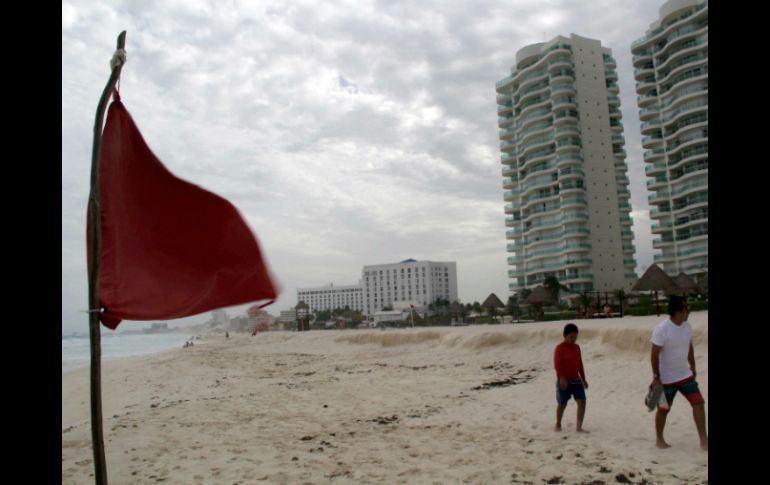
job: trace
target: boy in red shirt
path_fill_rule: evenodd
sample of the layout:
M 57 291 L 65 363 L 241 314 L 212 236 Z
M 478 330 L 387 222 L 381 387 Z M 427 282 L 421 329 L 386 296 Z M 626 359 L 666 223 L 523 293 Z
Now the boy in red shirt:
M 554 364 L 557 376 L 556 388 L 557 392 L 557 419 L 555 430 L 561 432 L 561 423 L 563 414 L 570 396 L 574 397 L 577 404 L 577 417 L 576 432 L 589 432 L 581 427 L 585 413 L 586 403 L 585 389 L 588 389 L 588 383 L 585 377 L 580 348 L 575 342 L 578 335 L 578 329 L 575 324 L 571 323 L 565 326 L 563 333 L 564 341 L 556 346 L 554 354 Z

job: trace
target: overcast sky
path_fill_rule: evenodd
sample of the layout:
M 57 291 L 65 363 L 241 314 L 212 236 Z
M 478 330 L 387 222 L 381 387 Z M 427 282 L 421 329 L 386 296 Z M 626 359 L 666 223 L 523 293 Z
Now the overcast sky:
M 231 200 L 252 227 L 281 289 L 280 299 L 266 310 L 274 314 L 296 305 L 296 287 L 357 284 L 363 265 L 399 262 L 408 259 L 457 262 L 459 296 L 462 302 L 482 301 L 493 291 L 505 302 L 509 293 L 503 194 L 494 83 L 508 75 L 520 47 L 572 33 L 600 40 L 616 58 L 630 177 L 638 274 L 652 264 L 653 252 L 630 47 L 656 19 L 662 1 L 505 0 L 429 1 L 191 1 L 62 1 L 62 326 L 63 332 L 87 332 L 86 217 L 94 112 L 105 83 L 118 34 L 126 29 L 128 61 L 122 72 L 120 95 L 152 150 L 175 175 Z M 148 326 L 146 322 L 125 322 L 120 330 Z M 205 322 L 209 313 L 180 322 Z M 232 317 L 244 311 L 245 306 L 226 309 Z

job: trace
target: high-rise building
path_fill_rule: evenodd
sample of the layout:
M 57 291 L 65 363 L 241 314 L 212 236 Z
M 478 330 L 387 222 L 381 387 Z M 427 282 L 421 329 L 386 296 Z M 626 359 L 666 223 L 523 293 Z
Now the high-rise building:
M 508 247 L 514 255 L 508 258 L 510 289 L 515 292 L 541 284 L 548 275 L 556 276 L 560 282 L 575 292 L 595 290 L 606 291 L 629 289 L 636 279 L 632 226 L 630 211 L 626 158 L 615 61 L 609 48 L 602 47 L 601 42 L 572 34 L 569 38 L 559 36 L 549 42 L 530 45 L 519 50 L 509 76 L 496 83 L 504 193 Z
M 659 20 L 652 23 L 646 35 L 632 43 L 633 61 L 641 125 L 642 141 L 649 190 L 653 192 L 649 197 L 651 219 L 656 222 L 652 227 L 652 233 L 659 236 L 653 242 L 653 247 L 660 252 L 654 256 L 655 262 L 668 274 L 682 273 L 693 274 L 703 272 L 708 265 L 708 1 L 692 0 L 670 0 L 659 9 Z
M 406 304 L 426 307 L 438 299 L 447 300 L 453 302 L 458 300 L 456 262 L 443 262 L 417 261 L 413 259 L 408 259 L 399 263 L 363 266 L 361 286 L 364 290 L 364 312 L 368 317 L 385 308 L 402 307 Z
M 331 284 L 326 286 L 306 288 L 297 288 L 297 300 L 306 302 L 311 312 L 348 308 L 354 311 L 363 311 L 363 293 L 361 285 L 353 285 L 335 286 Z

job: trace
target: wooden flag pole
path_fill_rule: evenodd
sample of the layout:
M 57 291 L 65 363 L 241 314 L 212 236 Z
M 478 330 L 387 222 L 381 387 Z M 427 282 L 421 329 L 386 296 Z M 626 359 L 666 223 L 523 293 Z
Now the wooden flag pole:
M 107 485 L 108 481 L 103 439 L 101 393 L 101 349 L 100 345 L 99 296 L 98 292 L 99 274 L 102 252 L 99 179 L 99 165 L 103 123 L 106 106 L 118 80 L 125 60 L 124 48 L 126 32 L 124 31 L 117 37 L 117 51 L 111 63 L 112 72 L 98 104 L 94 128 L 94 138 L 92 156 L 91 187 L 88 206 L 89 216 L 91 220 L 91 272 L 89 276 L 89 327 L 91 358 L 91 402 L 92 444 L 94 457 L 95 479 L 97 485 Z

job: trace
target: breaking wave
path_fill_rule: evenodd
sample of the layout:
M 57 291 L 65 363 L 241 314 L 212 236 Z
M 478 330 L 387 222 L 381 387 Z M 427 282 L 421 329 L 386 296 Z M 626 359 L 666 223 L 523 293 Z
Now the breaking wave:
M 470 328 L 415 332 L 410 330 L 391 330 L 384 332 L 358 334 L 336 337 L 335 342 L 363 345 L 374 345 L 389 347 L 430 343 L 449 348 L 459 348 L 471 351 L 497 347 L 525 347 L 529 348 L 543 346 L 552 347 L 563 339 L 562 327 L 550 325 L 542 328 L 511 328 L 507 331 L 501 329 L 492 331 Z M 614 326 L 603 328 L 585 328 L 580 330 L 578 343 L 607 346 L 619 351 L 649 352 L 652 329 L 647 327 L 625 328 Z M 693 329 L 693 344 L 697 347 L 708 344 L 708 328 Z
M 394 333 L 368 333 L 359 335 L 343 336 L 335 339 L 336 342 L 346 342 L 356 344 L 373 344 L 387 347 L 411 344 L 417 344 L 437 340 L 441 338 L 441 333 L 432 331 L 422 331 L 424 332 Z

